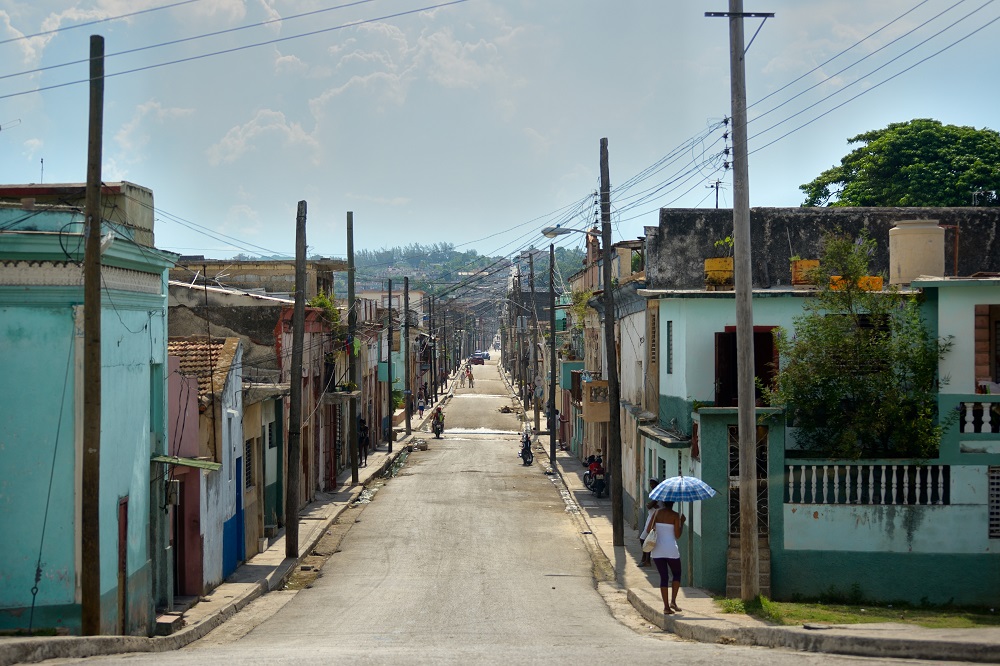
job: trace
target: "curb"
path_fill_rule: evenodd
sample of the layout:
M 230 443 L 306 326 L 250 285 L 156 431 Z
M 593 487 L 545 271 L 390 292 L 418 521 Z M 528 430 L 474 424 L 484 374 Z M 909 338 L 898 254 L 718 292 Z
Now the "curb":
M 908 638 L 863 636 L 844 632 L 844 626 L 829 626 L 817 631 L 798 627 L 745 627 L 707 616 L 700 616 L 697 622 L 664 615 L 629 588 L 628 599 L 644 618 L 663 629 L 683 638 L 706 643 L 731 644 L 876 658 L 914 659 L 936 661 L 960 661 L 984 663 L 995 663 L 999 660 L 995 645 L 922 637 L 916 632 Z
M 54 659 L 88 658 L 97 656 L 130 653 L 160 652 L 176 650 L 204 637 L 262 595 L 279 588 L 295 568 L 313 549 L 329 528 L 361 492 L 366 484 L 360 484 L 345 503 L 338 506 L 300 550 L 302 554 L 295 559 L 287 558 L 262 580 L 224 606 L 215 614 L 194 625 L 188 626 L 169 636 L 86 636 L 9 638 L 0 642 L 0 666 L 9 666 L 20 663 L 31 663 Z M 370 479 L 380 478 L 405 450 L 406 442 L 405 438 L 398 442 L 400 448 L 388 457 Z

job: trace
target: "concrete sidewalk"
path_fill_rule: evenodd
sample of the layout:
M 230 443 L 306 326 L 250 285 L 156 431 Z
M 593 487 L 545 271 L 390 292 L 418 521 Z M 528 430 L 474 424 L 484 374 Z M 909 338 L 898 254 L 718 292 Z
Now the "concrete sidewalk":
M 586 523 L 599 549 L 596 556 L 606 558 L 606 564 L 614 570 L 617 583 L 626 589 L 630 603 L 650 622 L 681 637 L 703 642 L 750 645 L 870 657 L 883 657 L 954 661 L 1000 663 L 1000 628 L 958 629 L 932 629 L 893 623 L 839 625 L 778 626 L 744 615 L 721 613 L 709 593 L 697 588 L 682 587 L 678 595 L 678 604 L 683 612 L 664 616 L 656 568 L 640 568 L 641 545 L 636 530 L 625 527 L 625 547 L 614 547 L 610 499 L 597 499 L 583 484 L 584 466 L 570 452 L 558 451 L 556 458 L 556 471 L 569 494 L 580 508 L 580 516 Z M 536 453 L 536 462 L 546 469 L 549 463 L 547 451 Z
M 428 409 L 423 419 L 412 418 L 412 435 L 393 443 L 393 453 L 389 453 L 385 443 L 379 443 L 375 451 L 368 455 L 367 466 L 359 467 L 359 482 L 352 485 L 350 468 L 339 474 L 335 492 L 317 493 L 317 498 L 299 513 L 298 555 L 294 558 L 285 556 L 285 531 L 271 541 L 267 549 L 238 567 L 233 574 L 183 614 L 184 627 L 171 635 L 151 637 L 133 636 L 0 637 L 0 666 L 53 659 L 79 658 L 133 652 L 158 652 L 178 649 L 204 637 L 262 594 L 281 588 L 287 578 L 310 552 L 340 515 L 360 494 L 367 484 L 383 475 L 407 448 L 414 438 L 426 439 L 431 435 L 422 429 L 431 416 Z M 435 404 L 444 405 L 453 396 L 453 384 Z

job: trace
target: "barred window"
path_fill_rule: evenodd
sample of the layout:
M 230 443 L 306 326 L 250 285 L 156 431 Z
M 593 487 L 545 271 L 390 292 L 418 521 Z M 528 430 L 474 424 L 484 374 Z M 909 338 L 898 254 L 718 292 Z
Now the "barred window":
M 994 539 L 1000 539 L 1000 466 L 990 466 L 989 471 L 989 538 Z

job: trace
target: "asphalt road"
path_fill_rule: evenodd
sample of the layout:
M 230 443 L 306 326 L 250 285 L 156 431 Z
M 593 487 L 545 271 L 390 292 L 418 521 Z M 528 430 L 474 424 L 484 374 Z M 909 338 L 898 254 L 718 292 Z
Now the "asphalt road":
M 567 511 L 555 481 L 544 475 L 540 464 L 524 468 L 517 456 L 517 417 L 496 411 L 508 402 L 494 362 L 476 368 L 476 388 L 459 389 L 446 409 L 446 433 L 442 440 L 429 439 L 430 450 L 413 452 L 399 475 L 380 488 L 370 504 L 347 510 L 349 530 L 311 588 L 266 594 L 207 637 L 178 652 L 108 657 L 89 661 L 168 664 L 331 663 L 347 660 L 362 664 L 403 663 L 407 664 L 528 663 L 587 664 L 601 663 L 764 664 L 858 663 L 876 660 L 684 642 L 647 625 L 608 584 L 596 589 L 592 561 L 581 535 L 582 523 Z

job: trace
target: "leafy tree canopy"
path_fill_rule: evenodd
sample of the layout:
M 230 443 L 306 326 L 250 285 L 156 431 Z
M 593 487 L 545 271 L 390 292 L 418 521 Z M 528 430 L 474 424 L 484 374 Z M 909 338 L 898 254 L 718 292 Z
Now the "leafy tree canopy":
M 1000 189 L 1000 134 L 994 130 L 943 124 L 933 119 L 914 119 L 857 135 L 848 139 L 848 144 L 862 144 L 842 159 L 841 164 L 825 171 L 812 181 L 799 187 L 807 196 L 802 206 L 907 206 L 924 207 L 1000 205 L 997 194 Z
M 951 347 L 951 340 L 932 338 L 923 322 L 916 297 L 893 288 L 878 292 L 865 291 L 858 286 L 859 278 L 866 275 L 876 242 L 866 235 L 856 240 L 840 235 L 827 236 L 820 266 L 812 275 L 819 287 L 816 297 L 807 300 L 803 314 L 794 319 L 794 335 L 779 329 L 776 338 L 781 363 L 775 386 L 765 392 L 771 404 L 784 407 L 790 424 L 798 428 L 797 441 L 802 448 L 817 455 L 845 458 L 898 457 L 929 458 L 938 450 L 943 428 L 950 423 L 949 418 L 939 421 L 937 411 L 938 363 Z M 830 275 L 842 276 L 835 289 L 831 288 Z

